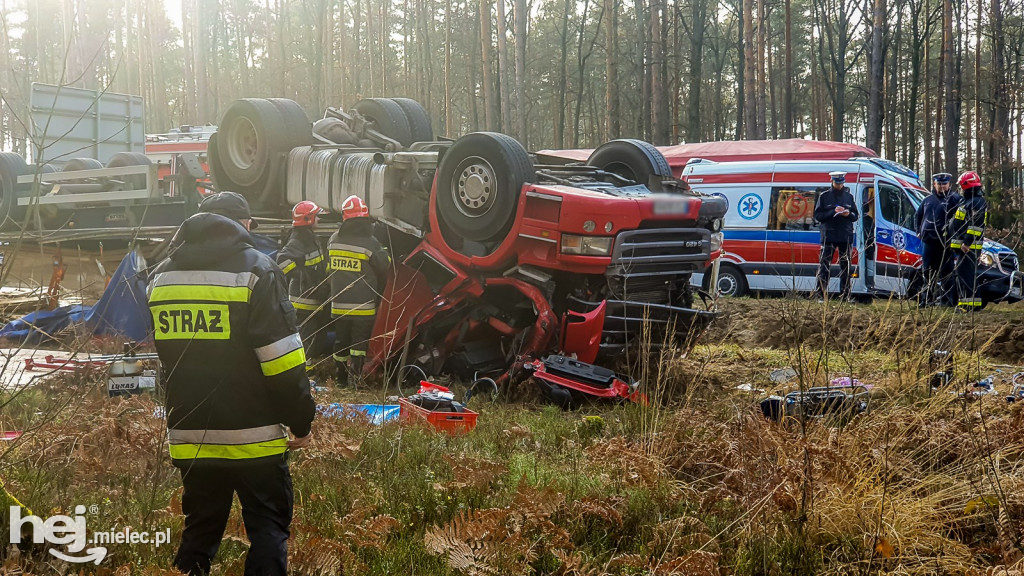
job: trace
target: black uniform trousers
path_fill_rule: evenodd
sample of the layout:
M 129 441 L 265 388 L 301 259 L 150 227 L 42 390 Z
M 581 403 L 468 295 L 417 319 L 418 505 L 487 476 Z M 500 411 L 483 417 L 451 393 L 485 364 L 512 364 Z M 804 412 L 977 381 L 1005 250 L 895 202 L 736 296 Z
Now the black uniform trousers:
M 335 315 L 333 323 L 335 333 L 334 350 L 334 360 L 339 369 L 342 370 L 341 365 L 349 364 L 354 372 L 353 376 L 359 377 L 368 348 L 376 318 L 376 315 Z
M 977 286 L 978 280 L 977 273 L 980 250 L 972 249 L 965 253 L 957 249 L 955 269 L 958 298 L 957 304 L 972 310 L 981 309 L 981 300 L 977 295 Z
M 329 326 L 330 304 L 326 303 L 316 311 L 296 309 L 296 317 L 299 333 L 306 353 L 308 366 L 312 366 L 317 359 L 327 355 L 326 344 L 326 333 Z
M 923 263 L 922 272 L 924 276 L 922 302 L 937 302 L 945 306 L 955 306 L 957 301 L 957 284 L 953 276 L 955 260 L 954 250 L 948 247 L 948 243 L 938 239 L 924 239 L 922 257 Z
M 293 512 L 293 493 L 290 473 L 285 457 L 265 458 L 251 463 L 240 462 L 222 466 L 214 465 L 184 467 L 180 469 L 183 485 L 182 508 L 185 515 L 185 524 L 181 544 L 174 560 L 174 567 L 192 576 L 209 573 L 212 560 L 219 549 L 233 502 L 233 495 L 237 492 L 241 505 L 242 517 L 250 546 L 245 562 L 245 576 L 285 575 L 287 571 L 287 544 Z
M 817 279 L 818 291 L 823 296 L 828 294 L 828 287 L 831 274 L 831 264 L 834 254 L 838 252 L 838 264 L 840 268 L 840 289 L 841 297 L 849 297 L 851 292 L 851 261 L 850 254 L 851 242 L 824 242 L 821 247 Z

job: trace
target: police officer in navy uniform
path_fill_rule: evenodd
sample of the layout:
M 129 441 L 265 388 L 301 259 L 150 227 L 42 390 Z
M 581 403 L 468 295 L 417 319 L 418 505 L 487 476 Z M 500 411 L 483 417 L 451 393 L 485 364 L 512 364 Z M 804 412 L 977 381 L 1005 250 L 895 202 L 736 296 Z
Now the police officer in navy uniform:
M 959 203 L 960 197 L 950 192 L 952 177 L 949 173 L 937 173 L 932 176 L 933 183 L 931 194 L 922 203 L 915 215 L 916 231 L 923 244 L 922 264 L 923 286 L 920 302 L 922 307 L 935 302 L 950 306 L 955 305 L 955 283 L 952 277 L 955 255 L 949 248 L 946 238 L 946 228 L 951 215 L 950 201 Z
M 388 253 L 374 235 L 374 226 L 367 207 L 361 198 L 353 194 L 342 203 L 343 221 L 338 231 L 331 236 L 328 246 L 329 268 L 332 297 L 331 311 L 335 333 L 334 358 L 336 369 L 337 385 L 341 387 L 360 382 L 378 307 L 385 289 L 390 260 Z
M 315 408 L 305 370 L 305 357 L 281 271 L 271 259 L 255 249 L 248 230 L 254 225 L 245 198 L 232 192 L 222 192 L 204 199 L 197 214 L 184 221 L 171 240 L 168 258 L 155 267 L 148 289 L 148 302 L 154 325 L 154 338 L 166 388 L 166 411 L 170 456 L 182 476 L 185 522 L 181 545 L 174 559 L 174 567 L 189 574 L 206 574 L 219 547 L 236 492 L 240 500 L 246 533 L 251 544 L 245 563 L 245 575 L 287 574 L 287 543 L 293 508 L 292 486 L 286 451 L 308 445 Z
M 289 298 L 296 312 L 297 321 L 307 356 L 307 372 L 312 370 L 314 357 L 319 354 L 323 346 L 325 327 L 330 316 L 329 307 L 326 303 L 330 293 L 325 252 L 313 230 L 321 214 L 327 212 L 314 202 L 305 199 L 293 206 L 293 227 L 285 246 L 278 252 L 277 263 L 287 280 Z
M 962 197 L 956 206 L 947 226 L 947 235 L 951 251 L 956 255 L 955 272 L 959 296 L 958 309 L 974 312 L 982 307 L 982 301 L 977 295 L 977 273 L 979 256 L 983 246 L 983 236 L 987 220 L 987 203 L 983 195 L 981 178 L 976 172 L 970 171 L 961 175 L 958 179 L 958 185 L 962 192 Z
M 831 186 L 821 189 L 815 205 L 814 218 L 820 223 L 821 245 L 816 293 L 823 299 L 827 297 L 833 256 L 837 253 L 840 270 L 840 298 L 849 300 L 851 292 L 851 266 L 850 255 L 855 236 L 854 225 L 858 218 L 859 212 L 851 192 L 845 185 L 846 173 L 841 171 L 829 172 Z

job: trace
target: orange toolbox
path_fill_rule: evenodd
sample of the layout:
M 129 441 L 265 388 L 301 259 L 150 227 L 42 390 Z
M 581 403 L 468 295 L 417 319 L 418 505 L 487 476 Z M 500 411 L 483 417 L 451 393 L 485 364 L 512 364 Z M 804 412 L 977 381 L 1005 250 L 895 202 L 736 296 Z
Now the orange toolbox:
M 416 405 L 403 398 L 399 399 L 401 421 L 414 421 L 418 420 L 425 421 L 437 430 L 455 435 L 465 433 L 475 428 L 477 423 L 478 413 L 468 410 L 461 412 L 431 411 Z

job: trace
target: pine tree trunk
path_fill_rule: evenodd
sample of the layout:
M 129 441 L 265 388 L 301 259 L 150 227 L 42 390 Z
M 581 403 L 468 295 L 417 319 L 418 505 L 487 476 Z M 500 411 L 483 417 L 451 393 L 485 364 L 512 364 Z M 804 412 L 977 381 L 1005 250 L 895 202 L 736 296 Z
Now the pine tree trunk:
M 568 55 L 568 45 L 569 41 L 568 34 L 569 15 L 573 4 L 571 0 L 564 0 L 559 32 L 561 39 L 561 48 L 559 62 L 558 95 L 555 128 L 555 142 L 559 148 L 565 148 L 566 108 L 567 103 Z
M 744 116 L 744 133 L 746 139 L 757 139 L 759 134 L 757 123 L 757 115 L 756 108 L 757 104 L 755 83 L 756 79 L 755 67 L 756 61 L 754 50 L 754 31 L 753 18 L 754 0 L 743 0 L 742 18 L 743 28 L 743 47 L 742 51 L 744 67 L 743 82 L 744 98 L 743 102 Z
M 783 106 L 784 110 L 784 127 L 782 133 L 784 138 L 790 138 L 794 136 L 794 121 L 793 82 L 794 69 L 793 54 L 792 15 L 792 0 L 785 0 L 785 62 Z
M 605 38 L 606 54 L 606 118 L 607 122 L 606 139 L 613 139 L 618 138 L 621 131 L 619 112 L 619 91 L 617 74 L 618 68 L 617 56 L 618 12 L 616 0 L 605 0 L 606 30 Z
M 512 121 L 510 107 L 511 84 L 508 72 L 508 60 L 507 39 L 506 0 L 497 0 L 497 13 L 496 28 L 498 55 L 499 91 L 501 126 L 501 131 L 507 134 L 511 133 Z
M 704 43 L 707 20 L 707 12 L 708 4 L 707 0 L 690 0 L 691 11 L 690 32 L 690 71 L 687 110 L 688 108 L 687 138 L 689 142 L 701 142 L 701 90 L 703 79 L 703 71 Z
M 493 61 L 492 53 L 491 12 L 491 0 L 480 0 L 480 19 L 481 63 L 484 98 L 485 122 L 487 129 L 492 131 L 499 129 L 495 113 L 496 104 L 494 96 L 494 84 L 491 65 Z
M 665 57 L 663 28 L 661 22 L 663 0 L 652 0 L 649 6 L 649 31 L 652 45 L 651 74 L 652 115 L 651 119 L 653 143 L 661 145 L 668 143 L 668 120 L 666 94 L 664 79 L 662 72 Z
M 885 0 L 873 0 L 873 7 L 871 41 L 869 56 L 868 113 L 866 132 L 866 146 L 877 153 L 882 152 L 881 141 L 882 137 L 883 115 L 882 107 L 884 86 L 884 68 L 885 60 L 884 45 L 886 9 Z
M 767 48 L 766 33 L 767 12 L 766 7 L 766 0 L 757 0 L 758 19 L 757 24 L 756 55 L 755 63 L 756 67 L 755 79 L 756 87 L 756 95 L 755 102 L 757 121 L 757 138 L 766 139 L 766 106 L 765 102 L 766 88 L 766 52 Z
M 452 37 L 451 22 L 452 0 L 445 0 L 445 14 L 444 18 L 445 34 L 444 87 L 445 96 L 444 107 L 444 119 L 445 135 L 453 134 L 453 121 L 452 98 L 453 100 L 451 70 L 452 52 L 451 47 Z
M 991 84 L 992 88 L 991 99 L 992 103 L 989 126 L 989 137 L 987 155 L 991 170 L 999 174 L 997 182 L 1000 188 L 1005 189 L 1012 185 L 1012 169 L 1009 165 L 1010 155 L 1009 147 L 1010 141 L 1009 98 L 1006 74 L 1006 41 L 1001 0 L 991 0 L 990 25 L 992 33 L 992 75 Z
M 528 28 L 528 11 L 527 0 L 514 0 L 514 9 L 515 61 L 515 82 L 514 86 L 516 130 L 520 142 L 529 149 L 529 140 L 527 130 L 526 103 L 525 92 L 528 84 L 525 71 L 527 54 Z

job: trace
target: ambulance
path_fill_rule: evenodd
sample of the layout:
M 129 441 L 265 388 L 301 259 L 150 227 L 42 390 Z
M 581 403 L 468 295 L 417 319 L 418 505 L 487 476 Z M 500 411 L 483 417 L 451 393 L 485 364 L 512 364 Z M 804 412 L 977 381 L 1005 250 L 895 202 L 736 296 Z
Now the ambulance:
M 682 177 L 693 190 L 726 198 L 729 206 L 724 221 L 724 250 L 716 288 L 723 296 L 740 296 L 750 292 L 813 292 L 820 251 L 820 229 L 812 214 L 820 189 L 830 185 L 829 172 L 846 171 L 846 182 L 862 214 L 855 226 L 855 249 L 852 255 L 853 294 L 864 296 L 909 296 L 920 290 L 923 245 L 915 230 L 915 212 L 929 193 L 915 172 L 897 163 L 876 157 L 857 157 L 844 161 L 818 160 L 716 162 L 698 158 L 691 159 L 682 170 Z M 979 267 L 979 291 L 984 303 L 1021 300 L 1023 282 L 1016 253 L 1004 245 L 985 239 Z M 838 268 L 834 260 L 829 292 L 839 293 Z M 707 285 L 712 274 L 694 275 L 693 281 Z

